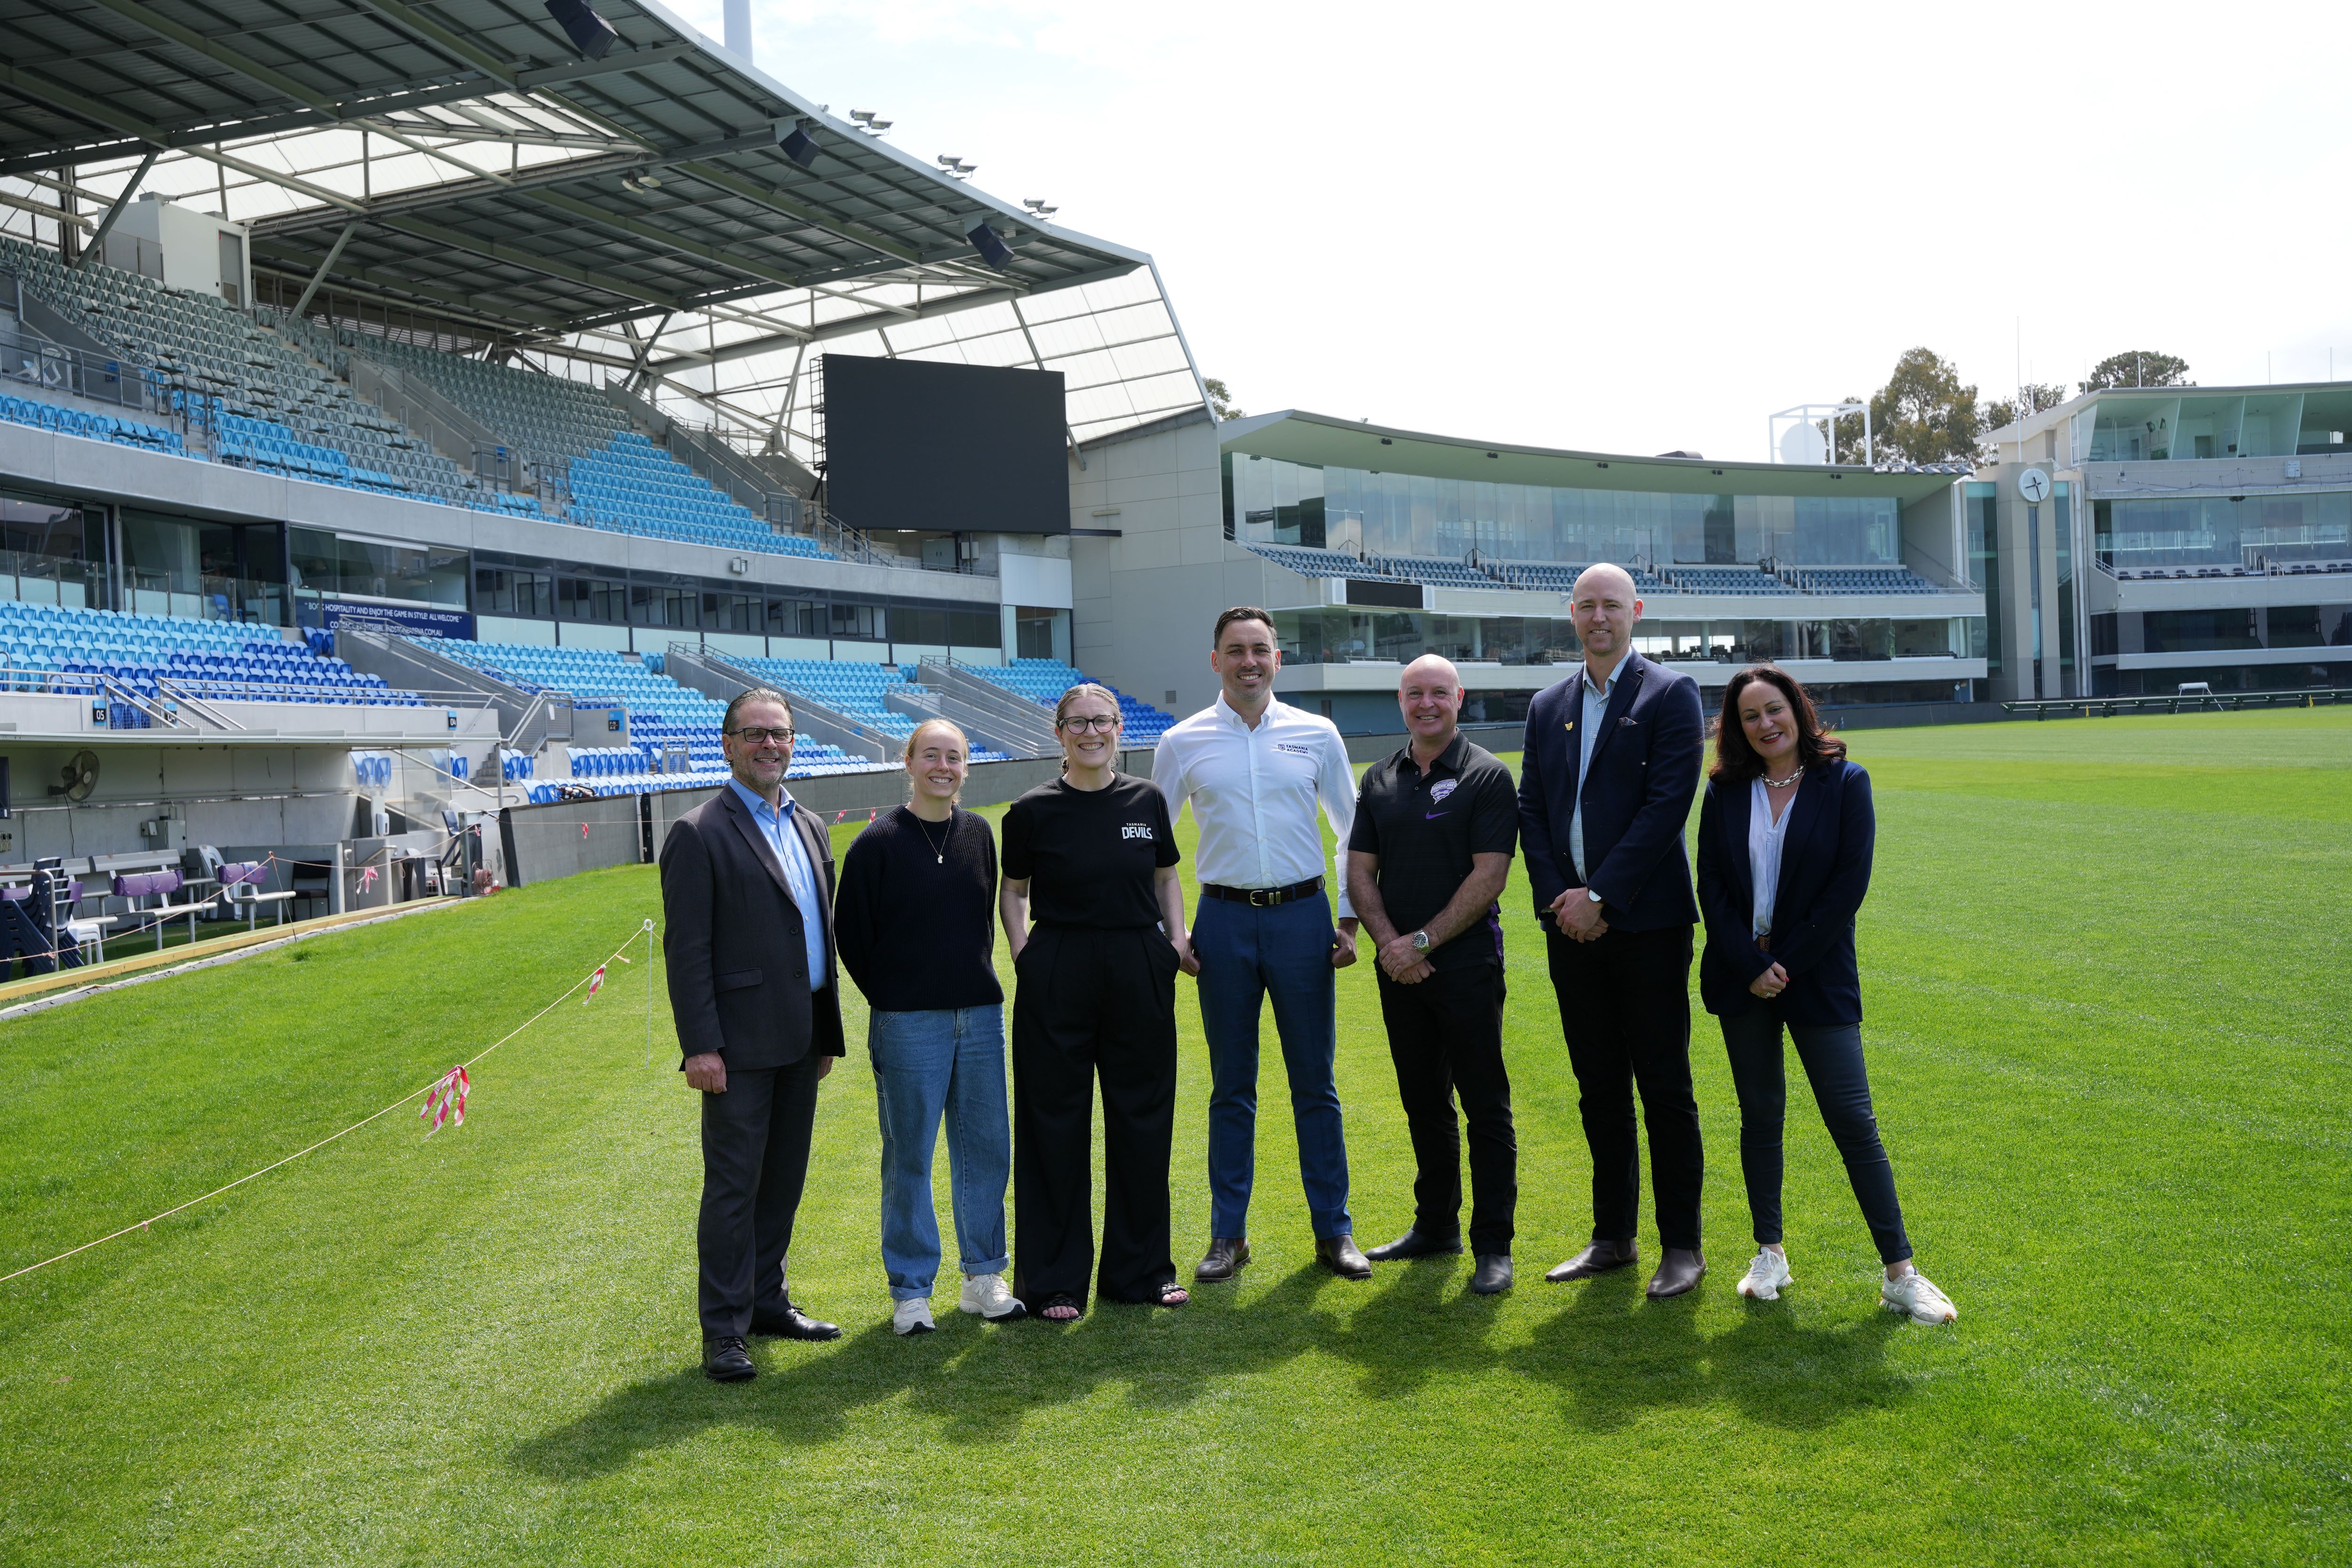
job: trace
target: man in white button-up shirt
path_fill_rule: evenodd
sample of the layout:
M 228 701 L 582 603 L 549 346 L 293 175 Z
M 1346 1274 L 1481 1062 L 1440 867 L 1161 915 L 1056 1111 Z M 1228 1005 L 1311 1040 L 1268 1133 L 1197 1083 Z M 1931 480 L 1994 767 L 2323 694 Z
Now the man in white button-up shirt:
M 1253 1184 L 1260 1010 L 1270 994 L 1290 1089 L 1301 1173 L 1320 1258 L 1343 1277 L 1369 1278 L 1370 1268 L 1353 1242 L 1341 1112 L 1333 1077 L 1336 1030 L 1334 970 L 1354 963 L 1357 921 L 1345 894 L 1346 846 L 1353 819 L 1355 776 L 1334 724 L 1275 700 L 1272 688 L 1282 659 L 1268 613 L 1240 606 L 1219 617 L 1210 659 L 1223 684 L 1217 702 L 1166 731 L 1156 750 L 1153 778 L 1167 798 L 1172 822 L 1190 801 L 1200 832 L 1193 865 L 1201 887 L 1192 938 L 1213 1078 L 1208 1153 L 1213 1237 L 1195 1277 L 1206 1282 L 1230 1279 L 1248 1260 L 1245 1221 Z M 1318 805 L 1331 823 L 1339 847 L 1327 868 Z

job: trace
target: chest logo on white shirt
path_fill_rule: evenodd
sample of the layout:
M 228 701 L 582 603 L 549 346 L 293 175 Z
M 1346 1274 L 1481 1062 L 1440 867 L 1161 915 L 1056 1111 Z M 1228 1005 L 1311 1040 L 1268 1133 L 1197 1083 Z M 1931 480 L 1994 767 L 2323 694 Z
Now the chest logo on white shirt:
M 1123 840 L 1141 840 L 1150 841 L 1153 839 L 1153 833 L 1150 825 L 1144 823 L 1129 823 L 1122 825 L 1121 837 Z
M 1298 756 L 1311 758 L 1315 755 L 1314 748 L 1302 743 L 1279 742 L 1275 744 L 1276 750 Z
M 1433 804 L 1442 802 L 1453 794 L 1457 786 L 1457 780 L 1442 780 L 1432 785 L 1429 794 Z

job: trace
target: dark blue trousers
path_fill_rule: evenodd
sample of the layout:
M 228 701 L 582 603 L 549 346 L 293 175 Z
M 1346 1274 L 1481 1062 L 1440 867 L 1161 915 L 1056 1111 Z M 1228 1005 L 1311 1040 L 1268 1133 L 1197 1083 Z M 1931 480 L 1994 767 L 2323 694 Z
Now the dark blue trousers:
M 1786 1025 L 1831 1135 L 1844 1160 L 1849 1178 L 1884 1264 L 1912 1258 L 1889 1162 L 1875 1124 L 1858 1025 L 1812 1026 Z M 1740 1157 L 1757 1242 L 1760 1245 L 1782 1242 L 1783 1127 L 1786 1098 L 1781 1023 L 1777 1007 L 1760 1002 L 1738 1016 L 1719 1017 L 1741 1111 Z
M 1213 1078 L 1207 1133 L 1212 1237 L 1244 1237 L 1254 1177 L 1260 1015 L 1270 998 L 1288 1081 L 1302 1183 L 1316 1238 L 1352 1233 L 1341 1110 L 1335 1086 L 1335 977 L 1329 960 L 1334 924 L 1328 895 L 1319 895 L 1265 908 L 1202 897 L 1194 911 L 1193 945 L 1201 964 L 1198 991 Z

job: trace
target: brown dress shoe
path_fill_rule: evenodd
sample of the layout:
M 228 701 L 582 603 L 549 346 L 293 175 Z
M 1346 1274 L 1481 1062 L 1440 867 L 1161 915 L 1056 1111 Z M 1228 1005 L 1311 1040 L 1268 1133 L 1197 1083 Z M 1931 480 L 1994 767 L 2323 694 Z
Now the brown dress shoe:
M 1343 1233 L 1317 1241 L 1317 1255 L 1325 1265 L 1340 1277 L 1352 1279 L 1369 1279 L 1372 1274 L 1371 1265 L 1355 1244 L 1351 1234 Z
M 1707 1269 L 1701 1253 L 1696 1249 L 1664 1247 L 1659 1268 L 1647 1288 L 1647 1294 L 1653 1299 L 1666 1299 L 1685 1293 L 1695 1288 Z
M 1245 1238 L 1235 1237 L 1213 1238 L 1203 1258 L 1196 1267 L 1195 1277 L 1198 1282 L 1220 1282 L 1232 1279 L 1249 1260 L 1250 1251 Z
M 1559 1283 L 1591 1278 L 1632 1264 L 1638 1259 L 1638 1248 L 1634 1240 L 1606 1240 L 1595 1239 L 1581 1251 L 1547 1272 L 1545 1278 L 1548 1282 Z

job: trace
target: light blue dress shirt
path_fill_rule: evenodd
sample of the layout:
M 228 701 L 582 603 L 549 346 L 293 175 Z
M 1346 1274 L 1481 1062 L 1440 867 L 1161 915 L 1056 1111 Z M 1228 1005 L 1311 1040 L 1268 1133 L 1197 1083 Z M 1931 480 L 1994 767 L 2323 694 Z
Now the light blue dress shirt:
M 1573 863 L 1581 880 L 1588 879 L 1582 832 L 1581 802 L 1593 752 L 1616 682 L 1622 674 L 1626 663 L 1622 658 L 1604 685 L 1597 689 L 1592 685 L 1589 666 L 1579 666 L 1582 700 L 1580 724 L 1580 763 L 1577 790 L 1569 829 L 1569 842 Z
M 817 876 L 791 817 L 797 805 L 788 790 L 781 791 L 781 809 L 774 808 L 739 781 L 730 778 L 730 784 L 774 851 L 803 921 L 807 953 L 809 986 L 813 993 L 826 984 L 824 907 Z

